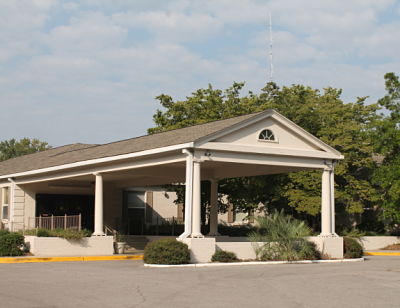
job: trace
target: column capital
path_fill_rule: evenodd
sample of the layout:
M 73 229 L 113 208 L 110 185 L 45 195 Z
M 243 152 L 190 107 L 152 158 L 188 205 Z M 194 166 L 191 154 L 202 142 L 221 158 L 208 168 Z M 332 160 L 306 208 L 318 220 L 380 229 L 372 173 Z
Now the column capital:
M 334 162 L 332 161 L 324 161 L 325 166 L 323 170 L 324 171 L 333 171 L 334 169 Z
M 96 172 L 92 173 L 94 176 L 102 176 L 102 173 L 100 172 Z

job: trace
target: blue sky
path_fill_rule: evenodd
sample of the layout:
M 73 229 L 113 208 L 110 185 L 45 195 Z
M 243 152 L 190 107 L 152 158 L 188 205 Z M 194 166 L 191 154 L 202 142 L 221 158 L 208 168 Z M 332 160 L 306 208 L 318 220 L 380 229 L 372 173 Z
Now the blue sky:
M 400 72 L 400 1 L 388 0 L 338 0 L 334 1 L 306 0 L 301 1 L 277 0 L 266 1 L 250 0 L 172 0 L 168 1 L 102 0 L 63 1 L 59 0 L 31 0 L 0 1 L 0 140 L 26 137 L 43 139 L 54 146 L 78 142 L 89 143 L 103 143 L 143 135 L 152 124 L 152 117 L 159 104 L 154 98 L 161 93 L 169 94 L 178 100 L 210 83 L 217 88 L 227 88 L 235 81 L 246 81 L 246 90 L 258 92 L 268 80 L 268 39 L 267 24 L 269 11 L 272 11 L 274 44 L 274 79 L 280 86 L 298 83 L 321 89 L 328 86 L 343 88 L 343 101 L 350 102 L 361 96 L 370 96 L 368 102 L 373 102 L 385 94 L 383 76 L 388 71 Z

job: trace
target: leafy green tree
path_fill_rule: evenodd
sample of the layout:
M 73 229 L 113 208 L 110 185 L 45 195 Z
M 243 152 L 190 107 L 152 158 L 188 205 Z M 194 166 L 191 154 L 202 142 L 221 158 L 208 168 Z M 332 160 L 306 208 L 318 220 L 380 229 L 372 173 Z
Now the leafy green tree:
M 275 83 L 268 83 L 260 94 L 248 93 L 244 97 L 240 94 L 245 83 L 236 83 L 224 91 L 214 89 L 211 85 L 206 89 L 199 89 L 182 101 L 175 101 L 169 96 L 164 94 L 157 97 L 164 110 L 158 110 L 153 118 L 156 126 L 149 129 L 149 133 L 163 131 L 264 110 L 273 108 L 325 142 L 331 145 L 344 154 L 345 158 L 336 165 L 336 201 L 338 208 L 349 213 L 361 213 L 365 205 L 374 204 L 378 198 L 370 180 L 374 165 L 372 158 L 373 147 L 368 132 L 370 124 L 375 120 L 377 105 L 364 105 L 365 98 L 360 98 L 354 103 L 345 104 L 340 98 L 341 90 L 330 88 L 324 89 L 322 93 L 318 90 L 300 85 L 279 88 Z M 269 176 L 229 179 L 220 182 L 219 190 L 228 196 L 228 200 L 244 211 L 256 208 L 261 201 L 269 209 L 289 206 L 296 211 L 291 214 L 302 213 L 314 224 L 318 223 L 316 216 L 320 211 L 321 172 L 311 171 Z
M 399 232 L 400 216 L 400 84 L 399 77 L 394 73 L 388 73 L 384 75 L 387 93 L 383 98 L 378 101 L 379 106 L 386 109 L 387 114 L 382 114 L 382 118 L 376 122 L 376 128 L 373 135 L 375 141 L 376 151 L 384 157 L 382 164 L 377 169 L 374 176 L 374 181 L 380 188 L 382 203 L 382 217 L 391 232 Z
M 22 138 L 21 140 L 12 139 L 0 142 L 0 161 L 3 161 L 12 158 L 24 155 L 41 151 L 51 148 L 46 141 L 44 142 L 37 139 Z

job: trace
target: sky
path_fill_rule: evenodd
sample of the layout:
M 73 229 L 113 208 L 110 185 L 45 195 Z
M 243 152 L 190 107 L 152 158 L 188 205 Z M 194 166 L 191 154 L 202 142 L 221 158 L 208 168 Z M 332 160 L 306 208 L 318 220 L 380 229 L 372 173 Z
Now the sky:
M 50 0 L 0 0 L 0 140 L 28 137 L 46 141 L 53 146 L 75 143 L 105 143 L 146 134 L 146 129 L 153 126 L 152 117 L 159 105 L 155 97 L 163 93 L 171 95 L 175 100 L 183 99 L 197 89 L 207 87 L 210 83 L 216 88 L 224 89 L 236 82 L 246 81 L 245 95 L 248 90 L 258 93 L 269 79 L 269 46 L 268 17 L 271 12 L 273 28 L 273 79 L 280 87 L 301 84 L 320 89 L 330 86 L 343 89 L 342 100 L 353 103 L 358 97 L 369 96 L 368 103 L 372 103 L 385 94 L 383 75 L 387 72 L 400 73 L 400 1 L 390 0 L 269 0 L 88 0 L 72 1 Z

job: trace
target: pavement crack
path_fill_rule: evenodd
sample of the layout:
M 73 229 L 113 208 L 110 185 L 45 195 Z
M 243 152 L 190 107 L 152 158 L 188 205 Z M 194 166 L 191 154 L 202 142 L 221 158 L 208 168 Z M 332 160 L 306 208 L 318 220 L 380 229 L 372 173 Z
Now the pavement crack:
M 147 299 L 146 298 L 141 290 L 140 286 L 139 285 L 136 287 L 136 291 L 138 295 L 139 295 L 142 300 L 143 301 L 134 306 L 135 307 L 140 305 L 146 302 Z

